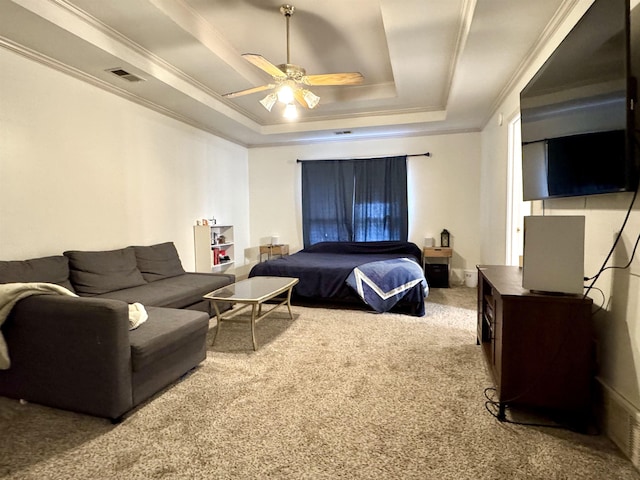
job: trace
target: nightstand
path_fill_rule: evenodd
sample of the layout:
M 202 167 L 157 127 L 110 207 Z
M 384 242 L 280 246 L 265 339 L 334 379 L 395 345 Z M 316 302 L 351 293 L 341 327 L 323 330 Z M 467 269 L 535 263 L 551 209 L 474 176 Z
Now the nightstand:
M 449 276 L 450 260 L 453 254 L 453 249 L 450 247 L 423 247 L 423 269 L 425 273 L 425 276 L 430 287 L 439 288 L 449 288 Z M 446 259 L 446 263 L 431 263 L 427 262 L 428 258 L 442 258 Z
M 268 244 L 270 245 L 262 245 L 259 247 L 260 257 L 260 262 L 262 262 L 262 257 L 265 253 L 267 256 L 267 260 L 270 260 L 275 254 L 281 257 L 289 254 L 289 244 L 282 244 L 274 245 Z

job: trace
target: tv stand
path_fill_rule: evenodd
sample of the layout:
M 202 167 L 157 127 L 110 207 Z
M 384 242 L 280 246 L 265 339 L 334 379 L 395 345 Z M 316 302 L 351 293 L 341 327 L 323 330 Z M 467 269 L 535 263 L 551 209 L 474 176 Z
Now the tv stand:
M 503 422 L 506 418 L 505 409 L 509 406 L 538 409 L 558 413 L 569 421 L 585 425 L 589 418 L 593 370 L 591 310 L 592 300 L 579 295 L 562 295 L 530 292 L 522 287 L 522 271 L 519 267 L 503 266 L 479 266 L 477 342 L 481 347 L 496 389 L 499 409 L 497 416 Z

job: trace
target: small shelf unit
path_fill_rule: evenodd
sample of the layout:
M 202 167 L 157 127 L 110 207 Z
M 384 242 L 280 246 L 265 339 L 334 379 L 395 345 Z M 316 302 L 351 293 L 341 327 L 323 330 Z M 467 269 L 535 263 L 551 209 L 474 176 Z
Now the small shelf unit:
M 194 225 L 194 232 L 195 264 L 195 272 L 202 272 L 223 271 L 232 268 L 235 262 L 234 257 L 234 233 L 232 225 Z

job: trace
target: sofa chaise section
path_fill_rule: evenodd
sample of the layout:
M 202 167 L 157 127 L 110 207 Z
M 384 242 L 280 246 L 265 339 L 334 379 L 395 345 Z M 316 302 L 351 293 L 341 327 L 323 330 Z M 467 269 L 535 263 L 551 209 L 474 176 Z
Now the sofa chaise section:
M 209 317 L 203 312 L 148 307 L 149 319 L 135 330 L 129 331 L 128 307 L 126 303 L 116 300 L 46 295 L 29 297 L 18 302 L 2 330 L 11 355 L 11 368 L 0 372 L 0 395 L 115 420 L 202 362 L 206 356 L 206 337 Z
M 209 327 L 209 316 L 203 312 L 188 310 L 148 307 L 149 320 L 136 329 L 129 332 L 131 348 L 132 396 L 132 405 L 138 405 L 152 396 L 160 390 L 175 381 L 206 359 L 206 338 Z M 161 317 L 161 321 L 153 320 Z
M 234 282 L 235 277 L 231 275 L 189 273 L 183 270 L 176 250 L 172 243 L 97 252 L 69 251 L 62 255 L 22 261 L 0 262 L 0 283 L 41 282 L 64 286 L 79 296 L 38 295 L 19 300 L 0 329 L 9 348 L 10 369 L 0 371 L 0 395 L 50 406 L 117 420 L 129 411 L 190 371 L 206 358 L 206 336 L 209 328 L 210 306 L 202 300 L 202 294 Z M 143 303 L 149 318 L 134 330 L 130 330 L 128 303 Z

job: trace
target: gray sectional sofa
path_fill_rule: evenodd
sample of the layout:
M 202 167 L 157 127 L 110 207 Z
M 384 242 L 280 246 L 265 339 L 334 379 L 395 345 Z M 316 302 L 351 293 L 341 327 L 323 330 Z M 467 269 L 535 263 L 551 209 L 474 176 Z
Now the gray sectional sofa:
M 61 255 L 21 261 L 0 261 L 0 284 L 39 282 L 61 285 L 79 296 L 33 295 L 18 301 L 1 327 L 11 362 L 10 368 L 0 371 L 0 395 L 111 419 L 117 422 L 126 413 L 197 366 L 206 356 L 206 337 L 212 312 L 209 302 L 202 299 L 203 294 L 234 282 L 234 275 L 185 272 L 172 242 L 148 246 L 135 246 L 109 251 L 68 251 Z M 142 303 L 148 314 L 148 320 L 130 331 L 129 303 Z

